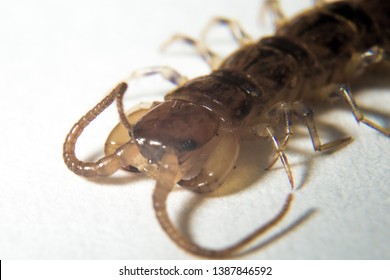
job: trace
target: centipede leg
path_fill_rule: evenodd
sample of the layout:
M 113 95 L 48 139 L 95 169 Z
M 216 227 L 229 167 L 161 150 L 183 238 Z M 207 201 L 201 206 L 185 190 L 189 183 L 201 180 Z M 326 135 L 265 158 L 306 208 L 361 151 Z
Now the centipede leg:
M 293 134 L 292 127 L 293 127 L 292 118 L 292 113 L 289 104 L 285 103 L 286 102 L 281 102 L 278 106 L 278 110 L 282 111 L 282 116 L 285 128 L 284 135 L 280 142 L 281 149 L 285 149 L 290 139 Z M 279 154 L 275 153 L 273 158 L 271 162 L 267 168 L 264 169 L 269 170 L 276 163 L 279 158 Z
M 165 66 L 158 66 L 156 67 L 151 67 L 140 69 L 137 70 L 131 73 L 127 80 L 129 81 L 132 80 L 149 76 L 155 75 L 159 75 L 166 80 L 178 86 L 180 86 L 189 80 L 187 78 L 183 76 L 175 70 L 173 68 Z
M 322 144 L 314 121 L 314 115 L 311 109 L 300 102 L 294 102 L 293 105 L 292 110 L 305 121 L 307 127 L 312 141 L 313 147 L 315 151 L 324 151 L 330 149 L 338 148 L 350 142 L 352 139 L 351 137 L 347 137 L 335 140 L 325 144 Z
M 206 62 L 210 67 L 212 69 L 217 69 L 220 64 L 222 60 L 219 56 L 208 48 L 207 47 L 202 41 L 198 40 L 195 39 L 189 36 L 181 34 L 175 34 L 168 40 L 160 46 L 161 51 L 165 51 L 167 47 L 168 47 L 174 43 L 179 42 L 183 42 L 193 47 L 196 51 Z
M 278 140 L 272 127 L 268 125 L 266 127 L 262 127 L 255 130 L 258 136 L 266 137 L 270 139 L 272 143 L 274 151 L 277 156 L 277 160 L 279 157 L 281 161 L 288 176 L 289 181 L 291 185 L 291 186 L 293 190 L 295 186 L 291 169 L 286 155 L 284 151 L 284 147 L 280 145 Z
M 214 26 L 218 26 L 218 25 L 226 27 L 230 32 L 234 40 L 236 41 L 242 46 L 253 42 L 253 40 L 249 34 L 244 30 L 238 22 L 232 19 L 227 18 L 223 17 L 216 17 L 212 19 L 211 19 L 209 23 L 206 25 L 201 34 L 201 37 L 204 42 L 209 32 Z
M 175 70 L 170 67 L 162 66 L 160 67 L 152 67 L 141 69 L 135 71 L 127 78 L 128 82 L 136 79 L 143 78 L 149 76 L 155 75 L 159 75 L 166 80 L 178 86 L 180 86 L 189 80 L 183 76 Z M 132 127 L 125 113 L 123 102 L 123 98 L 126 91 L 118 92 L 117 99 L 117 107 L 118 111 L 121 121 L 128 131 L 131 131 Z
M 350 142 L 352 139 L 351 137 L 347 137 L 335 140 L 328 143 L 322 144 L 314 121 L 314 115 L 311 109 L 300 102 L 296 102 L 292 104 L 288 104 L 282 103 L 279 106 L 282 112 L 285 125 L 285 134 L 280 144 L 280 149 L 283 150 L 285 149 L 292 135 L 292 113 L 296 114 L 304 120 L 309 132 L 312 141 L 313 147 L 315 151 L 326 151 L 324 150 L 339 148 L 344 145 Z M 269 166 L 265 169 L 270 169 L 276 162 L 279 158 L 280 154 L 275 151 L 275 155 Z
M 378 124 L 367 118 L 363 112 L 361 111 L 352 95 L 348 86 L 344 85 L 340 87 L 339 92 L 350 108 L 355 118 L 358 123 L 363 123 L 368 126 L 378 131 L 388 137 L 390 136 L 390 130 L 383 127 Z
M 270 14 L 275 27 L 278 27 L 282 25 L 286 20 L 286 16 L 281 7 L 280 1 L 278 0 L 265 0 L 260 14 L 261 14 L 262 17 L 266 12 Z

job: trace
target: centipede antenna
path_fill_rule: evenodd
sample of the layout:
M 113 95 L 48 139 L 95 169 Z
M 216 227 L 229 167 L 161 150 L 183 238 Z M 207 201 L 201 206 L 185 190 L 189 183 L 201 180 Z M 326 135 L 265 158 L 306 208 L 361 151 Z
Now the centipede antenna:
M 153 195 L 153 204 L 156 216 L 161 226 L 172 240 L 180 247 L 198 256 L 209 258 L 225 258 L 231 256 L 239 250 L 247 245 L 270 229 L 283 219 L 287 213 L 291 205 L 293 198 L 293 194 L 291 193 L 287 196 L 286 200 L 282 208 L 274 218 L 238 242 L 224 249 L 216 250 L 205 248 L 198 245 L 184 236 L 175 227 L 172 223 L 168 215 L 166 207 L 166 201 L 169 194 L 172 190 L 177 176 L 179 166 L 174 155 L 168 153 L 163 156 L 161 166 L 163 170 L 158 178 Z
M 63 147 L 63 158 L 65 163 L 70 170 L 79 175 L 87 177 L 103 177 L 111 175 L 120 168 L 120 160 L 114 155 L 109 155 L 102 158 L 96 162 L 85 162 L 80 160 L 76 157 L 75 150 L 76 142 L 86 127 L 99 115 L 108 107 L 111 105 L 118 96 L 126 91 L 127 87 L 127 83 L 120 83 L 100 102 L 78 121 L 72 128 L 66 137 Z
M 117 98 L 117 107 L 118 113 L 120 117 L 120 119 L 122 123 L 128 131 L 132 131 L 132 126 L 128 120 L 126 115 L 124 111 L 124 106 L 123 101 L 124 93 L 126 92 L 119 92 Z

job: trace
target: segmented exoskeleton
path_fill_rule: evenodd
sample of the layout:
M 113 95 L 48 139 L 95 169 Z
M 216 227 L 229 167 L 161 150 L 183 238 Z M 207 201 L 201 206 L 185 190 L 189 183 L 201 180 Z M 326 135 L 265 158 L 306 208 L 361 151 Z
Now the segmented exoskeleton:
M 226 257 L 232 255 L 254 238 L 282 219 L 286 213 L 292 199 L 292 193 L 288 197 L 284 207 L 275 218 L 236 244 L 221 250 L 214 250 L 201 247 L 182 235 L 171 222 L 166 211 L 166 201 L 168 195 L 176 183 L 195 192 L 210 192 L 220 186 L 233 168 L 239 152 L 240 140 L 247 134 L 271 139 L 275 154 L 274 162 L 280 158 L 293 188 L 294 184 L 292 173 L 284 150 L 290 140 L 293 116 L 298 116 L 306 124 L 315 150 L 320 151 L 337 147 L 350 141 L 349 137 L 322 144 L 318 136 L 311 109 L 305 104 L 309 101 L 319 102 L 337 96 L 346 101 L 357 121 L 365 124 L 388 136 L 390 131 L 367 119 L 357 105 L 347 85 L 350 80 L 362 74 L 367 66 L 384 62 L 390 52 L 390 2 L 376 0 L 342 1 L 320 5 L 288 21 L 282 18 L 280 11 L 278 26 L 275 35 L 255 42 L 247 35 L 236 22 L 223 18 L 214 19 L 210 26 L 216 23 L 227 25 L 241 45 L 237 51 L 222 61 L 201 42 L 182 35 L 175 36 L 173 40 L 184 40 L 194 46 L 213 68 L 212 73 L 189 81 L 169 67 L 150 68 L 134 72 L 131 79 L 158 73 L 178 87 L 166 95 L 164 102 L 154 104 L 148 109 L 139 110 L 125 116 L 122 99 L 128 83 L 122 82 L 106 97 L 76 123 L 66 137 L 63 153 L 64 160 L 69 169 L 79 175 L 87 177 L 109 176 L 119 169 L 143 172 L 157 181 L 153 196 L 153 205 L 160 224 L 174 242 L 191 253 L 206 257 Z M 105 148 L 106 156 L 95 162 L 80 161 L 75 154 L 75 144 L 85 127 L 116 99 L 121 122 L 110 135 Z M 284 135 L 280 140 L 275 133 L 275 126 L 284 125 Z

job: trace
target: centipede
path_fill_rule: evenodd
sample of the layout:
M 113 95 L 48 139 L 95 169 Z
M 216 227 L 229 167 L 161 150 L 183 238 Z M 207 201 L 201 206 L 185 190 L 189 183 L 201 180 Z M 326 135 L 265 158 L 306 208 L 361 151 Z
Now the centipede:
M 275 17 L 275 34 L 255 40 L 235 20 L 223 17 L 213 18 L 204 30 L 204 36 L 217 24 L 228 29 L 239 45 L 238 49 L 223 59 L 211 50 L 203 38 L 197 39 L 184 35 L 174 35 L 165 46 L 177 41 L 189 43 L 211 68 L 210 73 L 190 80 L 168 66 L 151 67 L 134 71 L 127 80 L 121 81 L 96 105 L 76 122 L 67 135 L 63 147 L 63 159 L 69 170 L 82 177 L 99 178 L 111 176 L 119 170 L 141 173 L 157 181 L 151 198 L 156 217 L 163 230 L 177 246 L 194 255 L 206 258 L 225 258 L 235 256 L 256 238 L 278 223 L 286 216 L 296 190 L 293 173 L 286 151 L 294 132 L 294 126 L 298 124 L 306 127 L 315 152 L 321 152 L 336 149 L 351 142 L 352 137 L 343 137 L 324 143 L 320 138 L 310 103 L 326 106 L 330 100 L 343 103 L 357 122 L 366 125 L 385 137 L 390 137 L 390 130 L 368 117 L 355 100 L 350 82 L 365 76 L 367 69 L 388 62 L 390 51 L 390 2 L 376 0 L 318 1 L 312 7 L 289 19 L 285 17 L 281 6 L 277 1 L 267 0 L 265 6 Z M 235 167 L 242 143 L 247 137 L 260 140 L 267 139 L 272 147 L 273 153 L 268 169 L 280 160 L 292 189 L 282 207 L 274 217 L 239 241 L 223 249 L 206 248 L 192 240 L 179 230 L 172 221 L 167 212 L 167 198 L 176 185 L 196 193 L 210 193 L 221 187 Z M 83 161 L 76 156 L 76 143 L 86 127 L 107 108 L 115 103 L 120 121 L 110 133 L 104 145 L 105 155 L 96 161 Z M 129 113 L 124 108 L 124 97 L 130 81 L 144 78 L 151 75 L 160 76 L 174 85 L 161 102 L 154 102 L 147 108 L 138 109 Z

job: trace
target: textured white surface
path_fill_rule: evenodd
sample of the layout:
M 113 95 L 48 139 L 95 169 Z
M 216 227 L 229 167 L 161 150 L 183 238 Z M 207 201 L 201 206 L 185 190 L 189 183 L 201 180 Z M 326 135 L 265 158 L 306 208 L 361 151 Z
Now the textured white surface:
M 170 65 L 190 77 L 207 73 L 207 67 L 187 47 L 175 46 L 165 55 L 158 52 L 158 46 L 173 33 L 180 32 L 196 36 L 211 16 L 222 15 L 238 19 L 255 36 L 260 34 L 256 18 L 260 1 L 193 0 L 189 1 L 168 0 L 162 1 L 28 1 L 14 0 L 0 3 L 0 93 L 2 97 L 0 112 L 2 135 L 0 139 L 0 259 L 189 259 L 193 257 L 177 248 L 160 228 L 152 212 L 151 197 L 154 182 L 141 176 L 129 176 L 121 172 L 112 179 L 88 181 L 69 172 L 62 162 L 62 144 L 66 134 L 75 121 L 100 100 L 107 91 L 133 70 L 153 65 Z M 307 218 L 299 225 L 271 243 L 244 257 L 254 259 L 365 259 L 390 258 L 390 234 L 389 139 L 368 128 L 356 125 L 349 111 L 328 111 L 317 118 L 354 137 L 355 141 L 343 149 L 330 155 L 313 153 L 308 137 L 296 137 L 292 142 L 289 154 L 296 181 L 300 188 L 295 194 L 294 204 L 287 218 L 277 227 L 253 244 L 260 245 L 280 233 L 307 214 Z M 173 218 L 178 225 L 200 243 L 212 247 L 221 247 L 239 239 L 272 217 L 280 208 L 289 190 L 289 184 L 279 164 L 268 173 L 261 170 L 268 163 L 261 150 L 268 156 L 271 150 L 265 142 L 255 146 L 247 144 L 237 169 L 226 185 L 209 198 L 201 198 L 179 189 L 172 194 L 169 203 Z M 79 156 L 90 159 L 98 157 L 106 136 L 117 121 L 115 110 L 110 110 L 87 130 L 80 140 Z M 165 89 L 156 79 L 141 83 L 148 97 L 134 91 L 133 104 L 161 96 Z M 361 99 L 370 107 L 389 112 L 390 94 L 382 93 L 374 96 L 364 95 Z M 221 39 L 209 40 L 217 49 L 231 42 L 216 31 Z M 300 8 L 295 0 L 291 10 Z

